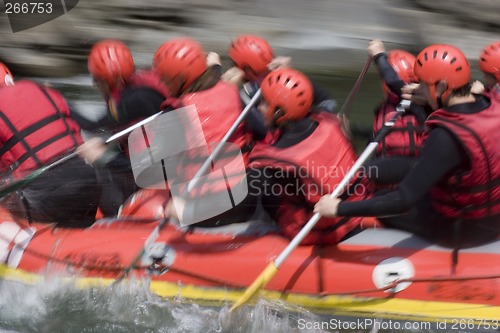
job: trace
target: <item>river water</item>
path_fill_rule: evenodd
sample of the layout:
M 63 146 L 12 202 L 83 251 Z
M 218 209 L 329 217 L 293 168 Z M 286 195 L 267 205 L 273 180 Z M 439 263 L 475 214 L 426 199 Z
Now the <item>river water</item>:
M 259 300 L 255 307 L 242 308 L 234 313 L 228 314 L 228 308 L 211 308 L 183 302 L 181 299 L 165 300 L 153 295 L 140 283 L 127 281 L 112 289 L 108 288 L 79 289 L 70 284 L 54 280 L 29 286 L 15 282 L 0 280 L 0 332 L 39 333 L 159 333 L 233 333 L 294 332 L 309 333 L 332 332 L 365 333 L 376 332 L 373 327 L 383 327 L 377 332 L 439 332 L 435 329 L 428 329 L 430 323 L 393 322 L 388 320 L 376 322 L 371 318 L 322 317 L 288 304 Z M 395 327 L 409 327 L 412 329 L 390 329 Z M 352 327 L 349 329 L 336 329 L 339 327 Z
M 182 299 L 165 300 L 151 294 L 144 284 L 129 281 L 122 283 L 116 288 L 107 288 L 79 289 L 70 284 L 55 280 L 28 286 L 17 282 L 0 280 L 0 332 L 39 333 L 112 333 L 147 332 L 155 333 L 166 332 L 207 333 L 211 332 L 224 333 L 240 332 L 245 333 L 276 332 L 347 332 L 351 333 L 400 332 L 436 332 L 441 331 L 433 327 L 422 326 L 417 323 L 409 327 L 407 323 L 389 326 L 390 321 L 379 321 L 378 331 L 373 325 L 373 320 L 361 318 L 323 317 L 283 303 L 260 300 L 255 307 L 243 309 L 229 315 L 226 308 L 213 308 L 184 303 Z M 67 98 L 74 103 L 76 108 L 92 117 L 102 112 L 102 103 L 98 94 L 93 88 L 88 77 L 78 77 L 66 80 L 48 80 L 53 86 L 62 90 Z M 382 96 L 381 84 L 372 68 L 355 98 L 348 116 L 353 122 L 369 125 L 371 121 L 372 110 Z M 346 73 L 319 73 L 311 76 L 314 81 L 331 91 L 341 106 L 359 74 L 354 71 Z M 350 319 L 358 322 L 348 329 L 341 329 Z M 358 138 L 357 145 L 360 150 L 366 142 L 366 138 Z M 393 327 L 405 327 L 408 329 L 397 329 Z

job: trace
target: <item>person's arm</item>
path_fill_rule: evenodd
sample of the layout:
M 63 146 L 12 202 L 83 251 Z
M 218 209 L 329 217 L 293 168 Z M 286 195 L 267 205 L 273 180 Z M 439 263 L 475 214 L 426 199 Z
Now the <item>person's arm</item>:
M 337 103 L 333 97 L 322 87 L 312 82 L 313 90 L 313 101 L 312 105 L 313 105 L 312 109 L 320 109 L 328 112 L 335 113 L 337 107 Z
M 109 117 L 105 116 L 97 120 L 93 120 L 89 119 L 81 114 L 80 112 L 74 111 L 74 107 L 70 106 L 70 117 L 79 125 L 82 130 L 92 131 L 105 128 L 109 128 L 116 125 Z
M 102 160 L 97 162 L 99 166 L 104 166 L 113 170 L 118 171 L 132 171 L 132 168 L 130 158 L 129 158 L 125 155 L 121 153 L 110 152 L 109 159 L 110 160 Z
M 395 93 L 399 97 L 401 97 L 401 90 L 405 85 L 405 81 L 401 80 L 396 72 L 389 63 L 387 53 L 383 52 L 384 53 L 380 53 L 374 57 L 374 62 L 378 69 L 380 75 L 382 79 L 393 93 Z
M 108 146 L 102 138 L 98 137 L 94 137 L 86 141 L 79 146 L 77 150 L 80 156 L 86 160 L 89 163 L 94 166 L 111 168 L 117 171 L 131 170 L 131 163 L 129 158 L 115 147 L 113 146 Z
M 222 79 L 223 71 L 223 67 L 219 64 L 215 64 L 211 66 L 210 65 L 211 70 L 220 78 L 218 79 Z
M 206 62 L 208 67 L 217 75 L 220 80 L 221 78 L 223 73 L 223 69 L 221 64 L 221 60 L 219 54 L 215 52 L 208 52 Z
M 424 106 L 413 103 L 412 103 L 408 111 L 410 113 L 414 115 L 418 123 L 419 124 L 423 126 L 428 116 L 432 111 L 429 106 Z
M 384 216 L 398 214 L 406 212 L 413 206 L 441 179 L 446 175 L 456 170 L 464 161 L 467 157 L 460 143 L 446 129 L 440 128 L 435 128 L 430 134 L 423 148 L 421 155 L 413 168 L 399 185 L 398 190 L 365 201 L 349 202 L 341 202 L 338 206 L 337 214 L 340 216 Z
M 265 124 L 264 116 L 258 111 L 257 106 L 258 103 L 255 103 L 247 114 L 244 121 L 244 125 L 246 130 L 251 133 L 255 140 L 262 140 L 267 136 L 268 128 Z M 253 97 L 258 90 L 259 86 L 252 82 L 246 82 L 240 90 L 240 96 L 243 106 L 246 107 Z
M 122 93 L 119 104 L 117 106 L 117 112 L 119 116 L 119 122 L 123 124 L 141 119 L 155 114 L 161 111 L 161 105 L 166 98 L 160 93 L 150 88 L 145 87 L 133 88 L 126 88 Z
M 263 140 L 266 136 L 269 128 L 265 124 L 264 118 L 261 114 L 256 107 L 252 107 L 245 118 L 244 125 L 247 131 L 251 133 L 253 138 L 256 140 Z
M 365 164 L 365 170 L 370 171 L 365 174 L 370 180 L 374 181 L 378 184 L 398 184 L 403 180 L 415 164 L 415 157 L 411 156 L 386 156 L 384 157 L 376 158 Z

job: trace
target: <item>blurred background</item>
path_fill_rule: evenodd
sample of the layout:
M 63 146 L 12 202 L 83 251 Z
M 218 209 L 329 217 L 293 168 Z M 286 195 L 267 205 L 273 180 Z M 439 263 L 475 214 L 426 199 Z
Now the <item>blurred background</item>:
M 154 52 L 164 42 L 174 37 L 189 36 L 198 39 L 208 50 L 220 53 L 225 68 L 229 68 L 226 53 L 231 40 L 240 34 L 251 33 L 267 39 L 278 55 L 291 56 L 293 65 L 326 86 L 341 106 L 353 85 L 367 58 L 366 46 L 369 40 L 377 38 L 385 41 L 387 49 L 401 48 L 416 53 L 425 46 L 435 43 L 449 43 L 461 48 L 471 60 L 474 80 L 483 78 L 477 70 L 477 59 L 482 48 L 491 42 L 500 40 L 499 27 L 500 0 L 259 0 L 80 0 L 75 7 L 76 0 L 65 0 L 66 7 L 72 8 L 69 12 L 51 21 L 24 31 L 13 33 L 6 14 L 0 15 L 0 61 L 4 61 L 13 71 L 15 76 L 38 77 L 60 87 L 69 99 L 84 100 L 80 107 L 88 110 L 95 109 L 92 101 L 103 101 L 91 84 L 86 67 L 86 59 L 90 48 L 96 41 L 106 38 L 117 38 L 129 44 L 138 67 L 149 66 Z M 383 96 L 376 70 L 371 68 L 355 101 L 350 117 L 369 123 L 374 106 Z
M 89 48 L 97 40 L 105 38 L 118 38 L 130 45 L 139 66 L 149 65 L 154 52 L 161 43 L 171 38 L 185 35 L 197 38 L 209 50 L 217 52 L 224 56 L 232 38 L 243 33 L 257 34 L 267 39 L 278 54 L 292 56 L 295 67 L 312 72 L 336 72 L 346 70 L 359 70 L 366 58 L 366 45 L 369 40 L 377 38 L 386 42 L 388 48 L 402 48 L 415 52 L 432 43 L 449 43 L 461 48 L 474 63 L 482 47 L 495 40 L 500 40 L 499 27 L 500 0 L 492 0 L 254 0 L 89 0 L 80 0 L 72 10 L 54 20 L 30 29 L 13 33 L 6 15 L 0 15 L 0 58 L 20 74 L 34 76 L 66 77 L 86 73 L 85 62 Z

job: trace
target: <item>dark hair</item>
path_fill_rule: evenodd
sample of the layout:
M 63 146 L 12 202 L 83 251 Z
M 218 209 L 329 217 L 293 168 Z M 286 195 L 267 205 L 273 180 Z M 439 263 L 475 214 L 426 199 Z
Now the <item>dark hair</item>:
M 467 96 L 471 94 L 471 88 L 472 84 L 470 82 L 465 85 L 456 89 L 453 89 L 451 93 L 452 96 L 457 97 L 463 97 Z
M 215 66 L 208 67 L 206 71 L 191 84 L 191 86 L 186 89 L 183 93 L 191 93 L 206 90 L 211 88 L 216 85 L 219 81 L 222 73 L 219 65 L 213 65 Z

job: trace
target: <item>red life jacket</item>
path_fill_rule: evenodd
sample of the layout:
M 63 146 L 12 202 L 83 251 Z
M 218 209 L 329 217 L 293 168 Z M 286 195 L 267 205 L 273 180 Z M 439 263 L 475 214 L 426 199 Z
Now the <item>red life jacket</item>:
M 500 104 L 491 104 L 488 108 L 476 113 L 468 114 L 445 111 L 441 109 L 434 112 L 426 121 L 426 125 L 430 128 L 438 126 L 448 129 L 461 144 L 467 153 L 469 164 L 463 166 L 455 173 L 432 189 L 431 196 L 435 210 L 448 218 L 478 219 L 500 213 L 500 150 L 499 146 L 500 138 Z
M 423 142 L 424 130 L 424 126 L 419 124 L 415 116 L 411 114 L 406 114 L 398 118 L 388 134 L 380 141 L 376 151 L 377 156 L 419 156 Z M 396 105 L 385 101 L 381 106 L 375 116 L 373 127 L 374 137 L 381 130 L 385 122 L 386 121 L 393 117 L 396 112 Z
M 220 142 L 241 113 L 242 107 L 238 89 L 232 84 L 221 81 L 219 81 L 215 86 L 207 90 L 185 94 L 180 99 L 183 106 L 195 104 L 205 139 L 208 144 Z M 243 127 L 241 123 L 229 141 L 235 143 L 246 152 L 250 143 L 250 137 Z
M 319 124 L 311 135 L 301 142 L 290 147 L 284 148 L 277 148 L 261 142 L 257 143 L 250 154 L 250 167 L 254 169 L 261 169 L 264 173 L 268 167 L 290 179 L 298 179 L 295 189 L 296 193 L 284 193 L 281 204 L 274 217 L 286 236 L 292 238 L 297 234 L 313 214 L 313 207 L 323 195 L 333 192 L 349 170 L 356 161 L 356 155 L 350 143 L 341 130 L 340 125 L 336 116 L 325 112 L 310 115 L 311 119 Z M 335 244 L 360 223 L 361 218 L 338 218 L 321 218 L 310 233 L 301 244 Z M 361 200 L 364 193 L 354 193 L 348 200 Z M 277 178 L 277 173 L 273 173 Z
M 500 88 L 499 84 L 497 84 L 488 92 L 484 94 L 491 99 L 492 103 L 500 104 Z
M 188 108 L 191 104 L 196 107 L 196 112 L 186 116 L 182 109 L 179 115 L 186 123 L 185 128 L 187 146 L 189 150 L 184 152 L 183 162 L 178 168 L 176 183 L 183 182 L 184 186 L 192 179 L 215 148 L 232 126 L 241 113 L 241 103 L 238 90 L 235 86 L 221 81 L 211 88 L 206 90 L 186 94 L 180 97 L 179 101 Z M 189 195 L 194 196 L 202 196 L 225 191 L 229 191 L 246 179 L 246 171 L 251 136 L 247 134 L 241 123 L 221 153 L 216 159 L 216 162 L 211 171 L 206 177 Z M 197 123 L 201 125 L 200 129 L 192 125 Z M 185 188 L 181 187 L 178 191 L 184 193 Z
M 82 142 L 79 126 L 70 117 L 69 107 L 60 93 L 50 88 L 39 85 L 31 81 L 18 81 L 15 85 L 0 89 L 0 160 L 2 171 L 13 171 L 14 176 L 22 176 L 22 173 L 39 168 L 59 158 L 70 150 L 79 146 Z

